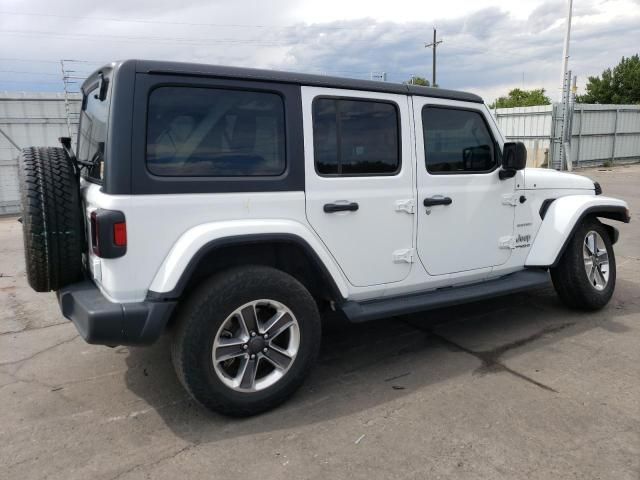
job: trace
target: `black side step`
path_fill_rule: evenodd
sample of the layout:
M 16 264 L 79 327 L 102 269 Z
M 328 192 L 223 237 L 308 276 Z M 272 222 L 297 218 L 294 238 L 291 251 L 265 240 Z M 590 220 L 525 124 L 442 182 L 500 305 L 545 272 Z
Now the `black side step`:
M 456 305 L 523 291 L 533 288 L 547 285 L 549 281 L 548 271 L 541 269 L 528 269 L 501 277 L 497 279 L 456 287 L 450 287 L 438 289 L 423 293 L 379 299 L 364 302 L 348 301 L 343 304 L 341 308 L 351 322 L 358 323 L 377 319 Z

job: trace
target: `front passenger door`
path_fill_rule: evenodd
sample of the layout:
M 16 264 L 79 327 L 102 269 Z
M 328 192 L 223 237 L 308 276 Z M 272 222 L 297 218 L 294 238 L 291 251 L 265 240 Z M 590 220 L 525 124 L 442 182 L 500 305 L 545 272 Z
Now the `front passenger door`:
M 416 122 L 418 214 L 418 254 L 429 275 L 456 274 L 504 264 L 511 256 L 511 249 L 503 245 L 512 235 L 515 210 L 511 203 L 515 188 L 515 178 L 500 180 L 499 175 L 501 155 L 500 137 L 483 105 L 414 97 L 414 117 Z

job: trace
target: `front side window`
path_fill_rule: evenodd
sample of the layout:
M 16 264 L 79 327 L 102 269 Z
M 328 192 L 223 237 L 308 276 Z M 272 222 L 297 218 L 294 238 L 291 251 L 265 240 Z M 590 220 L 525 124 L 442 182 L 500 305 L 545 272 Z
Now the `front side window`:
M 222 177 L 245 176 L 280 176 L 286 168 L 284 106 L 282 97 L 273 93 L 223 89 L 167 86 L 157 88 L 150 94 L 148 108 L 146 163 L 149 172 L 161 176 L 201 176 Z
M 436 107 L 424 107 L 422 111 L 423 132 L 424 140 L 426 169 L 431 173 L 479 173 L 491 171 L 496 167 L 497 163 L 495 144 L 481 113 L 476 111 Z
M 315 164 L 317 172 L 322 175 L 374 175 L 393 174 L 399 170 L 400 160 L 398 111 L 395 105 L 387 102 L 328 98 L 317 98 L 313 104 L 313 124 Z

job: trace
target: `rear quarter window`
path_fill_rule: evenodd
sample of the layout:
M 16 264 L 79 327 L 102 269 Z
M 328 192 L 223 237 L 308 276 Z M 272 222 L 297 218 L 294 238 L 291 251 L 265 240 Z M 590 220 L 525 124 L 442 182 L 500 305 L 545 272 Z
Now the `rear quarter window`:
M 85 178 L 101 181 L 103 179 L 105 152 L 105 146 L 107 141 L 110 100 L 111 94 L 109 89 L 106 90 L 106 96 L 101 100 L 99 94 L 100 88 L 98 83 L 96 86 L 87 92 L 84 96 L 80 119 L 77 154 L 78 159 L 82 162 L 88 162 L 94 165 L 86 170 Z
M 156 176 L 195 176 L 218 177 L 258 176 L 279 176 L 286 170 L 284 102 L 281 96 L 275 93 L 215 88 L 161 86 L 151 91 L 148 102 L 146 156 L 147 169 Z

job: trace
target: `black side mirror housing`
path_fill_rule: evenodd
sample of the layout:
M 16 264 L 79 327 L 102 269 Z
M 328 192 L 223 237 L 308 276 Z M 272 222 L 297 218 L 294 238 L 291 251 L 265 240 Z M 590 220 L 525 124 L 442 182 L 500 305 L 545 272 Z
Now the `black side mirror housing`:
M 527 160 L 527 153 L 525 145 L 521 142 L 506 142 L 504 145 L 502 159 L 502 168 L 499 173 L 501 179 L 504 179 L 513 177 L 517 171 L 525 168 Z

